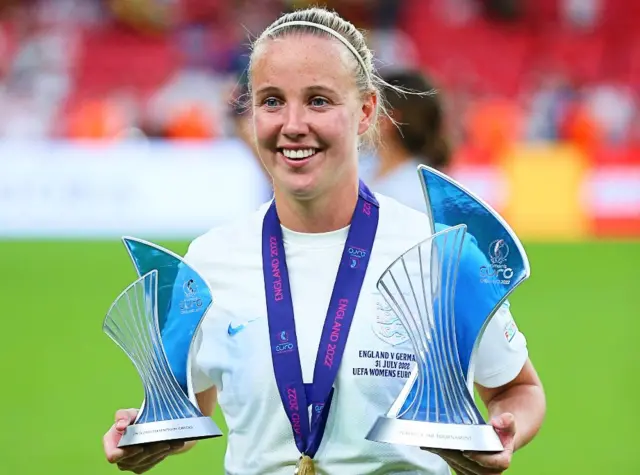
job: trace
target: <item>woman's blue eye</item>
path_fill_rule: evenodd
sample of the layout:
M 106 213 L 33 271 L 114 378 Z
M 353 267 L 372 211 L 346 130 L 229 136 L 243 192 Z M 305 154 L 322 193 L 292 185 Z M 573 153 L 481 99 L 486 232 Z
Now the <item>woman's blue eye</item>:
M 320 107 L 324 106 L 328 104 L 328 101 L 324 98 L 320 97 L 316 97 L 311 100 L 311 104 L 316 107 Z
M 275 98 L 267 98 L 266 100 L 265 98 L 264 104 L 268 107 L 276 107 L 279 105 L 279 101 Z

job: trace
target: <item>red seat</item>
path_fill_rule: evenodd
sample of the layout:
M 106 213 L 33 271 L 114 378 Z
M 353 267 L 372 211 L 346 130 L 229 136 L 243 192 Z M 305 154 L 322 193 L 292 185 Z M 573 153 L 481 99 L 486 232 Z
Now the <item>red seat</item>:
M 596 34 L 584 34 L 563 30 L 557 30 L 540 36 L 536 43 L 536 56 L 532 66 L 539 68 L 565 72 L 571 78 L 580 82 L 590 82 L 598 79 L 602 72 L 605 42 L 603 36 Z
M 168 36 L 147 36 L 131 33 L 125 29 L 110 27 L 104 29 L 87 33 L 77 69 L 77 88 L 86 93 L 102 94 L 123 88 L 138 94 L 145 94 L 157 88 L 171 76 L 179 64 L 179 57 Z

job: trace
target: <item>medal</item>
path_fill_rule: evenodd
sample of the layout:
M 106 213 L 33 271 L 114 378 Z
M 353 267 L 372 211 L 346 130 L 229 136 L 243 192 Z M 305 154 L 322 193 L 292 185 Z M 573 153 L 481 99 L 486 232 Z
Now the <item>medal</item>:
M 315 466 L 313 460 L 307 455 L 302 455 L 299 460 L 296 466 L 296 471 L 295 469 L 294 475 L 316 475 Z

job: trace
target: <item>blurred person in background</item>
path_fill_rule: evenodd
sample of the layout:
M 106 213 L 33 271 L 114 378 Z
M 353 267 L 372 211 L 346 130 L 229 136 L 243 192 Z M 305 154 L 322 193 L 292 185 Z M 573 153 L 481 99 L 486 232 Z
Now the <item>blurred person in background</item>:
M 260 186 L 259 196 L 263 196 L 263 202 L 270 200 L 273 196 L 271 178 L 259 156 L 253 126 L 253 120 L 249 97 L 250 97 L 247 74 L 240 75 L 237 82 L 233 87 L 229 103 L 228 116 L 231 126 L 230 137 L 225 141 L 228 147 L 232 147 L 233 156 L 247 161 L 247 168 L 254 176 L 255 182 Z
M 431 82 L 424 73 L 419 70 L 408 69 L 389 72 L 382 77 L 388 84 L 421 94 L 403 94 L 387 86 L 383 92 L 388 103 L 391 118 L 383 117 L 380 122 L 380 144 L 374 157 L 370 157 L 370 162 L 364 166 L 361 175 L 365 182 L 369 183 L 373 190 L 394 198 L 404 204 L 420 211 L 425 211 L 425 200 L 416 170 L 418 165 L 423 164 L 446 172 L 451 159 L 451 150 L 444 129 L 444 115 L 441 95 L 439 91 L 435 91 Z

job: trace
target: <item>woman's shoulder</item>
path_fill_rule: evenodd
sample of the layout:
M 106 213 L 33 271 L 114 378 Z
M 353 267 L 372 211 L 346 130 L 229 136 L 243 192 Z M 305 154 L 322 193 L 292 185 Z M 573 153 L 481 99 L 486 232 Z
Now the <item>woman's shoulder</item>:
M 425 204 L 424 211 L 408 206 L 396 199 L 380 193 L 374 193 L 380 205 L 380 220 L 381 228 L 385 234 L 389 233 L 394 234 L 398 233 L 403 235 L 410 234 L 417 234 L 425 238 L 432 234 L 431 219 Z
M 426 201 L 424 213 L 406 205 L 390 197 L 377 193 L 375 193 L 380 205 L 380 214 L 379 239 L 400 242 L 405 246 L 413 246 L 433 236 L 453 227 L 437 222 L 432 222 L 432 217 L 427 212 Z M 465 232 L 462 244 L 462 252 L 461 259 L 466 262 L 475 263 L 482 261 L 485 257 L 478 247 L 476 238 L 470 232 Z
M 257 236 L 261 233 L 263 218 L 270 202 L 268 202 L 263 204 L 255 211 L 219 225 L 196 237 L 189 246 L 184 260 L 195 261 L 225 259 L 231 255 L 246 248 L 255 246 Z
M 421 212 L 403 204 L 394 198 L 378 193 L 374 193 L 380 205 L 380 217 L 376 237 L 376 252 L 384 261 L 393 260 L 412 248 L 430 237 L 433 233 L 430 216 L 426 212 Z

